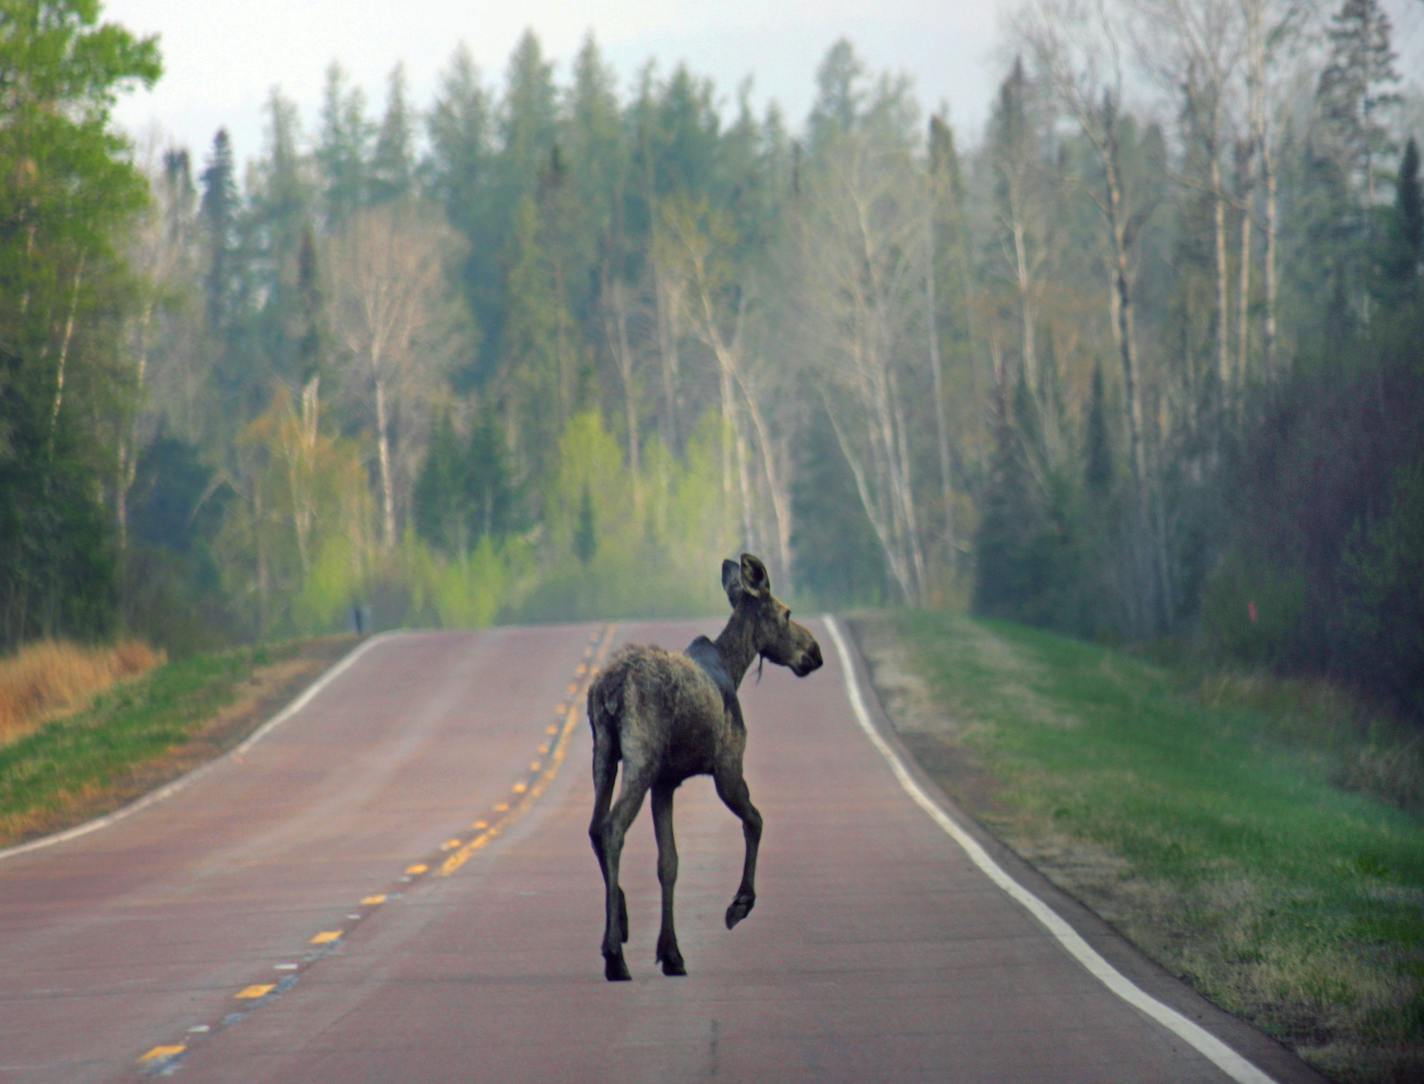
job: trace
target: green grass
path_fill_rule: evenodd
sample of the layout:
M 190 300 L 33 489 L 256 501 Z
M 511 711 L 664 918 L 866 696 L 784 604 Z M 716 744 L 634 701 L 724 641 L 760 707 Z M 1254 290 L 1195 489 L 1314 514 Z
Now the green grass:
M 1416 733 L 1385 723 L 1363 726 L 1338 694 L 1262 679 L 1204 674 L 1015 626 L 925 613 L 897 613 L 887 618 L 953 724 L 949 739 L 991 779 L 973 811 L 1054 877 L 1111 918 L 1127 935 L 1218 1003 L 1273 1032 L 1333 1077 L 1352 1080 L 1424 1078 L 1424 823 L 1416 805 L 1424 763 Z
M 51 722 L 28 736 L 0 748 L 0 842 L 11 842 L 52 828 L 91 807 L 103 805 L 114 796 L 131 797 L 146 786 L 145 771 L 200 732 L 224 708 L 233 703 L 256 668 L 296 652 L 295 644 L 272 648 L 245 649 L 193 656 L 167 664 L 103 694 L 85 711 Z

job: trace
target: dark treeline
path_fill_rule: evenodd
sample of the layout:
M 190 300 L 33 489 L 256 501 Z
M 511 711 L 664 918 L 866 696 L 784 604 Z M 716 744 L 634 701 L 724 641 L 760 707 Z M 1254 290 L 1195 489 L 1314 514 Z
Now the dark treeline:
M 1420 168 L 1384 15 L 1375 0 L 1348 0 L 1332 14 L 1293 0 L 1037 0 L 1021 9 L 991 117 L 982 135 L 923 112 L 907 80 L 869 71 L 844 40 L 820 60 L 811 114 L 793 121 L 687 71 L 650 66 L 622 89 L 590 35 L 561 80 L 531 31 L 493 79 L 457 48 L 428 103 L 411 102 L 400 67 L 374 108 L 333 63 L 317 117 L 272 92 L 265 139 L 244 167 L 224 131 L 207 147 L 129 151 L 108 125 L 114 94 L 159 72 L 156 46 L 105 26 L 84 0 L 0 0 L 0 401 L 0 635 L 7 646 L 50 633 L 94 637 L 121 624 L 171 646 L 341 628 L 360 605 L 381 625 L 697 612 L 716 605 L 716 562 L 740 548 L 765 556 L 781 593 L 802 603 L 952 605 L 1100 638 L 1188 636 L 1254 661 L 1348 676 L 1419 711 L 1424 647 Z

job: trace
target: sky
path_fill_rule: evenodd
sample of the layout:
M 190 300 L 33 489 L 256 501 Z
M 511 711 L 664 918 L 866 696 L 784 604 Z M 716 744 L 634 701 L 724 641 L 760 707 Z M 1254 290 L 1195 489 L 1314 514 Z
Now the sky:
M 440 76 L 461 40 L 471 49 L 487 88 L 500 89 L 511 52 L 524 29 L 534 30 L 562 88 L 567 85 L 573 58 L 590 31 L 618 75 L 620 96 L 626 101 L 642 68 L 651 59 L 665 76 L 680 62 L 714 82 L 724 117 L 732 118 L 741 82 L 753 77 L 752 99 L 759 114 L 775 99 L 793 130 L 801 127 L 814 99 L 816 69 L 835 40 L 847 37 L 871 72 L 909 75 L 923 111 L 946 112 L 962 147 L 979 144 L 994 93 L 1010 60 L 1002 44 L 1003 15 L 1017 0 L 525 0 L 515 3 L 482 0 L 104 0 L 102 16 L 140 35 L 158 34 L 166 73 L 152 91 L 135 90 L 121 99 L 115 118 L 142 146 L 186 145 L 201 162 L 218 127 L 228 128 L 239 160 L 255 158 L 264 150 L 264 105 L 274 87 L 296 103 L 309 138 L 316 128 L 326 69 L 336 60 L 365 94 L 370 116 L 377 119 L 384 107 L 388 76 L 398 62 L 404 65 L 411 105 L 423 110 L 433 101 Z M 1424 78 L 1424 0 L 1382 0 L 1394 23 L 1398 68 L 1417 93 Z M 1318 0 L 1329 11 L 1338 0 Z
M 711 79 L 730 118 L 742 80 L 753 77 L 752 99 L 759 114 L 773 98 L 792 127 L 799 130 L 813 102 L 815 69 L 838 37 L 847 37 L 871 72 L 909 75 L 923 110 L 946 110 L 964 143 L 977 143 L 1002 64 L 995 52 L 1002 0 L 642 0 L 525 0 L 521 3 L 449 0 L 105 0 L 102 16 L 142 36 L 158 34 L 166 73 L 152 91 L 133 91 L 120 101 L 115 120 L 140 142 L 187 146 L 200 161 L 218 127 L 227 126 L 240 160 L 262 153 L 263 107 L 273 86 L 297 103 L 308 137 L 315 130 L 326 68 L 336 60 L 365 92 L 369 113 L 378 118 L 384 105 L 388 75 L 397 63 L 404 63 L 410 102 L 423 110 L 433 99 L 441 75 L 460 41 L 469 47 L 487 87 L 501 87 L 509 57 L 525 28 L 534 30 L 561 86 L 567 85 L 572 60 L 590 30 L 618 76 L 620 97 L 626 100 L 642 67 L 651 59 L 664 75 L 684 61 L 693 73 Z

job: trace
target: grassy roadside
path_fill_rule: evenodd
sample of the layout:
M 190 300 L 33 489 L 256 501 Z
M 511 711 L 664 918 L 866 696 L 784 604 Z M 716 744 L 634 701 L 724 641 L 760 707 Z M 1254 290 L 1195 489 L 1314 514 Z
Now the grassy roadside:
M 77 713 L 52 720 L 39 729 L 0 748 L 0 846 L 6 846 L 67 827 L 119 807 L 233 746 L 353 646 L 351 637 L 333 638 L 197 655 L 161 665 L 141 677 L 114 687 Z
M 1417 803 L 1424 753 L 1412 736 L 1339 719 L 1337 704 L 1273 683 L 1197 675 L 1033 630 L 936 614 L 906 612 L 864 617 L 853 623 L 888 708 L 907 745 L 956 800 L 1071 893 L 1095 908 L 1153 957 L 1219 1004 L 1276 1035 L 1333 1078 L 1354 1081 L 1424 1079 L 1424 818 Z

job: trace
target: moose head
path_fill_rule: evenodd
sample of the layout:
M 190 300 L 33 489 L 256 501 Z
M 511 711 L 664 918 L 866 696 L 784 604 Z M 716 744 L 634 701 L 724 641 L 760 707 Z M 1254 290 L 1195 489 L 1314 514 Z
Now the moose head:
M 823 661 L 819 646 L 807 627 L 792 620 L 790 609 L 771 594 L 769 573 L 761 560 L 754 555 L 743 553 L 739 562 L 723 561 L 722 582 L 736 617 L 740 616 L 745 624 L 745 631 L 756 654 L 771 662 L 788 668 L 799 677 L 804 677 L 820 667 Z

